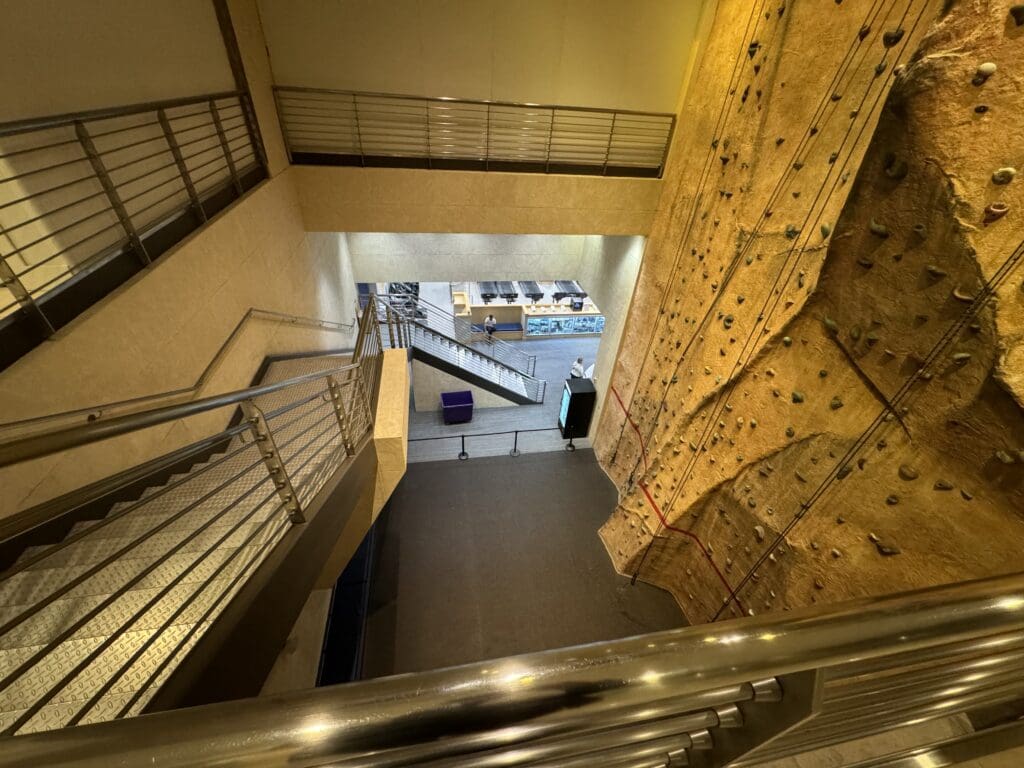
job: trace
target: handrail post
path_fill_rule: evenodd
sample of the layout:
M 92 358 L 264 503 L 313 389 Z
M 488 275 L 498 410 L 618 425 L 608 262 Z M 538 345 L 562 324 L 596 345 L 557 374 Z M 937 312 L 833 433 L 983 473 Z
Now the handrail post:
M 614 135 L 617 113 L 613 113 L 606 150 L 605 158 L 603 164 L 602 175 L 607 175 L 607 171 L 611 148 Z
M 296 493 L 281 457 L 268 424 L 261 410 L 251 398 L 241 402 L 240 406 L 252 433 L 254 443 L 259 451 L 261 456 L 292 523 L 297 524 L 306 522 Z
M 9 265 L 4 256 L 0 253 L 0 285 L 8 288 L 16 301 L 20 306 L 38 321 L 45 336 L 49 337 L 55 333 L 55 329 L 17 275 Z M 0 235 L 5 231 L 0 226 Z
M 243 194 L 243 190 L 231 152 L 221 120 L 218 108 L 214 99 L 210 99 L 208 103 L 216 132 L 232 178 L 233 184 L 239 197 Z M 291 162 L 290 153 L 289 149 L 289 162 Z
M 351 423 L 345 412 L 345 408 L 341 396 L 341 389 L 337 381 L 333 375 L 327 375 L 327 384 L 333 407 L 340 431 L 342 437 L 342 441 L 347 455 L 351 456 L 355 454 L 351 431 Z
M 74 123 L 77 138 L 93 169 L 131 245 L 137 256 L 146 267 L 151 261 L 119 195 L 92 140 L 83 122 L 79 120 Z
M 176 165 L 193 208 L 201 223 L 205 223 L 207 218 L 177 141 L 164 109 L 157 109 L 157 117 L 164 133 L 164 136 Z

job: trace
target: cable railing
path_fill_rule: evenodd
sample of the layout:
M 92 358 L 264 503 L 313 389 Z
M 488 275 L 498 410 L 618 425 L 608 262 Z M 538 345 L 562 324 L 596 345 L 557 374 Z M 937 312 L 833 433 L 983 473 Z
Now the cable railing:
M 228 92 L 0 124 L 0 323 L 8 325 L 20 316 L 37 337 L 47 337 L 90 304 L 157 258 L 160 254 L 263 178 L 261 152 L 247 96 L 241 92 Z
M 293 163 L 390 166 L 661 177 L 676 120 L 673 114 L 463 99 L 427 97 L 285 86 L 275 86 L 275 96 L 289 154 Z
M 241 390 L 55 428 L 0 443 L 0 465 L 10 465 L 164 424 L 187 422 L 192 416 L 219 416 L 227 426 L 173 452 L 158 468 L 178 467 L 176 474 L 153 472 L 141 495 L 124 493 L 99 516 L 78 513 L 147 479 L 131 468 L 107 482 L 67 498 L 57 517 L 73 522 L 60 540 L 27 547 L 0 576 L 0 735 L 12 735 L 139 714 L 261 564 L 307 517 L 307 510 L 331 477 L 356 454 L 372 430 L 374 398 L 382 348 L 376 314 L 365 314 L 352 358 L 341 365 L 333 356 L 315 359 L 315 370 Z
M 314 766 L 604 766 L 751 766 L 893 729 L 1019 700 L 1024 690 L 1024 575 L 1017 574 L 891 596 L 666 631 L 625 639 L 491 660 L 450 668 L 156 714 L 149 717 L 14 738 L 0 750 L 0 766 L 41 765 L 97 766 L 132 760 L 174 768 L 263 765 Z M 975 756 L 1020 744 L 1022 739 L 1002 726 L 963 737 L 960 752 Z M 907 765 L 892 760 L 934 752 L 936 745 L 911 745 L 906 736 L 881 745 L 866 766 Z

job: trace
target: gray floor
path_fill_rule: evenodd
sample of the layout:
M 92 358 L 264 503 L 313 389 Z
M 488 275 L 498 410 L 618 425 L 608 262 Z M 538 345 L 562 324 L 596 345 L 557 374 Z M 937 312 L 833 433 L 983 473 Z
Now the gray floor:
M 601 337 L 586 337 L 511 342 L 537 358 L 535 375 L 548 382 L 545 400 L 542 404 L 495 408 L 476 409 L 471 423 L 444 426 L 440 411 L 410 413 L 409 462 L 417 462 L 456 459 L 461 447 L 459 436 L 523 429 L 544 429 L 548 431 L 520 434 L 518 448 L 523 453 L 561 451 L 565 443 L 556 428 L 561 387 L 576 356 L 583 356 L 586 367 L 595 361 Z M 513 444 L 513 434 L 466 437 L 466 451 L 473 457 L 507 455 Z M 423 441 L 416 438 L 433 438 L 448 435 L 448 439 Z M 589 447 L 589 442 L 574 441 L 582 447 Z
M 591 451 L 422 463 L 410 466 L 383 515 L 367 625 L 364 676 L 369 677 L 424 670 L 521 653 L 640 634 L 683 625 L 684 619 L 670 594 L 641 583 L 634 586 L 616 574 L 596 532 L 616 503 L 616 490 L 597 465 Z

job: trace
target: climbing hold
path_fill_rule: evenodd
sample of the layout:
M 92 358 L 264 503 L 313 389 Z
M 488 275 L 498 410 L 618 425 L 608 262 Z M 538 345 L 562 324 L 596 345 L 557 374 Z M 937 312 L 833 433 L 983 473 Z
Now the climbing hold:
M 783 144 L 785 140 L 783 137 L 778 137 L 776 140 L 776 146 L 781 146 L 782 142 Z
M 1016 4 L 1011 6 L 1009 10 L 1011 16 L 1018 27 L 1024 25 L 1024 4 Z
M 814 584 L 815 588 L 820 590 L 824 589 L 825 585 L 822 580 L 818 579 L 814 579 Z M 837 3 L 842 1 L 841 0 L 837 0 Z
M 989 107 L 986 105 L 977 105 L 974 109 L 975 114 L 984 114 L 989 111 Z
M 795 434 L 795 430 L 792 426 L 788 426 L 785 433 L 787 437 L 793 438 Z
M 959 364 L 963 364 L 971 359 L 971 353 L 962 352 L 956 353 L 951 357 L 953 361 Z
M 748 47 L 748 55 L 752 60 L 762 46 L 757 40 L 752 41 Z
M 875 543 L 876 548 L 881 555 L 886 556 L 892 556 L 900 554 L 901 550 L 896 546 L 883 543 L 879 541 Z
M 836 475 L 836 480 L 841 480 L 848 476 L 852 472 L 852 468 L 848 465 L 843 465 L 838 471 Z
M 903 28 L 896 28 L 898 29 L 886 31 L 882 36 L 883 44 L 886 48 L 891 48 L 898 44 L 905 34 Z
M 972 79 L 972 85 L 979 86 L 985 83 L 997 70 L 997 65 L 991 62 L 987 62 L 982 64 L 978 67 L 974 76 Z
M 782 339 L 782 342 L 785 347 L 790 347 L 792 344 L 792 338 L 788 336 L 784 336 Z
M 754 528 L 754 532 L 758 542 L 763 542 L 765 539 L 765 531 L 764 527 L 760 525 L 756 525 Z
M 1004 465 L 1011 465 L 1015 463 L 1014 457 L 1009 453 L 1003 450 L 998 450 L 994 453 L 994 457 Z
M 857 264 L 862 267 L 866 269 L 870 269 L 874 266 L 874 262 L 869 257 L 862 256 L 857 259 Z
M 859 341 L 862 335 L 862 331 L 859 325 L 856 325 L 851 328 L 850 332 L 850 336 L 853 341 Z
M 949 491 L 953 490 L 954 486 L 947 481 L 940 479 L 935 482 L 933 486 L 933 490 L 945 491 Z
M 837 410 L 843 407 L 844 403 L 839 396 L 836 396 L 831 399 L 830 404 L 830 408 L 833 410 Z
M 825 317 L 823 320 L 823 324 L 828 332 L 834 335 L 839 333 L 839 327 L 835 320 L 829 317 Z
M 876 76 L 880 76 L 886 71 L 887 67 L 887 62 L 883 60 L 877 64 L 874 71 Z
M 906 177 L 909 171 L 908 164 L 894 153 L 888 153 L 885 157 L 884 173 L 890 178 L 899 181 Z
M 723 325 L 726 330 L 732 327 L 734 320 L 734 316 L 730 314 L 723 317 Z
M 973 499 L 973 495 L 965 489 L 961 489 L 960 494 L 964 500 L 969 501 Z
M 947 272 L 938 267 L 934 265 L 927 265 L 926 270 L 932 278 L 940 279 L 946 276 Z
M 987 224 L 991 223 L 1001 218 L 1007 214 L 1009 210 L 1009 206 L 1003 202 L 995 202 L 986 206 L 983 222 Z
M 869 228 L 872 234 L 884 239 L 889 237 L 889 232 L 886 226 L 872 219 L 869 225 Z
M 870 33 L 871 29 L 870 25 L 865 25 L 859 30 L 858 34 L 859 40 L 863 41 Z
M 886 498 L 886 504 L 892 506 L 899 504 L 899 497 L 893 493 Z
M 919 476 L 919 471 L 915 468 L 906 464 L 901 464 L 898 470 L 898 474 L 901 479 L 908 481 L 916 480 Z
M 799 235 L 800 231 L 798 228 L 791 224 L 786 227 L 784 234 L 786 238 L 791 239 L 795 239 Z
M 828 374 L 827 370 L 823 369 L 819 370 L 819 378 L 825 378 L 829 375 Z
M 831 226 L 827 223 L 822 223 L 820 229 L 823 238 L 828 238 L 831 233 Z
M 923 239 L 927 237 L 927 229 L 925 225 L 920 223 L 914 225 L 913 232 L 919 237 Z
M 957 300 L 966 303 L 970 303 L 974 301 L 974 297 L 970 294 L 961 291 L 959 287 L 954 287 L 951 293 L 952 297 Z
M 745 300 L 745 296 L 741 294 L 738 294 L 736 298 L 737 304 L 742 304 Z
M 805 398 L 804 394 L 800 391 L 794 390 L 791 395 L 792 402 L 795 404 L 799 404 L 804 402 Z
M 1010 183 L 1017 173 L 1016 169 L 1012 167 L 1004 167 L 995 171 L 992 176 L 992 183 L 999 185 L 1005 185 Z
M 841 552 L 837 549 L 834 548 L 829 551 L 831 555 L 834 559 L 838 559 L 842 557 L 842 556 Z

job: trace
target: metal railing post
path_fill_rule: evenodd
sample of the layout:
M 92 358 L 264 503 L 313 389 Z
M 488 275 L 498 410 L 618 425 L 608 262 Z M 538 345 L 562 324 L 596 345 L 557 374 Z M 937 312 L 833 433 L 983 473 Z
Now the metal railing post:
M 355 452 L 351 432 L 351 426 L 349 418 L 345 413 L 344 404 L 341 397 L 341 390 L 334 376 L 328 374 L 327 379 L 328 387 L 333 407 L 342 437 L 342 441 L 347 455 L 352 456 Z
M 299 500 L 278 450 L 271 431 L 263 413 L 251 398 L 241 402 L 240 406 L 249 426 L 255 444 L 260 453 L 278 493 L 284 504 L 292 523 L 305 523 L 305 518 Z
M 613 113 L 612 118 L 603 166 L 602 175 L 607 175 L 607 171 L 611 147 L 614 135 L 617 113 Z
M 485 171 L 489 171 L 490 149 L 491 116 L 490 103 L 486 103 L 486 117 L 485 160 Z
M 16 301 L 21 307 L 38 321 L 45 336 L 51 336 L 55 330 L 29 292 L 8 263 L 4 256 L 0 253 L 0 285 L 8 288 Z M 0 226 L 0 234 L 4 234 L 4 229 Z
M 93 169 L 133 249 L 143 264 L 148 266 L 151 261 L 131 220 L 116 188 L 112 182 L 100 156 L 83 122 L 74 121 L 76 135 Z
M 356 96 L 353 92 L 352 98 L 354 121 L 361 164 L 365 168 L 365 153 L 363 148 L 363 144 L 361 132 L 361 127 L 359 117 L 359 109 Z
M 201 223 L 205 223 L 207 218 L 174 134 L 164 109 L 157 109 L 157 116 L 163 131 L 164 136 L 176 165 L 193 208 Z
M 545 173 L 550 173 L 550 163 L 555 117 L 555 111 L 552 107 L 550 114 L 549 130 L 546 149 Z
M 232 178 L 233 184 L 239 197 L 243 194 L 243 190 L 225 133 L 223 127 L 220 116 L 215 100 L 211 99 L 208 103 L 216 132 Z M 289 155 L 289 162 L 292 160 Z

